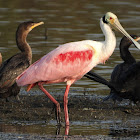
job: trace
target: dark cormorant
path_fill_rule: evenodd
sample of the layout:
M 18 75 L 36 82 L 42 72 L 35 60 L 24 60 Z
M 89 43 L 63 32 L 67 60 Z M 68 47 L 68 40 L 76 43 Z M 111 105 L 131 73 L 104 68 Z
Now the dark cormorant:
M 2 56 L 0 52 L 0 67 L 2 63 Z
M 15 81 L 16 77 L 23 72 L 26 68 L 30 66 L 32 59 L 32 51 L 29 45 L 26 41 L 26 38 L 29 32 L 34 28 L 42 24 L 43 24 L 43 22 L 35 23 L 31 21 L 27 22 L 24 22 L 19 25 L 16 32 L 16 42 L 18 47 L 21 52 L 16 54 L 5 61 L 4 61 L 0 67 L 0 98 L 6 98 L 6 99 L 11 96 L 17 96 L 20 90 L 20 87 L 18 87 Z
M 123 37 L 120 43 L 120 47 L 119 45 L 120 51 L 120 55 L 124 62 L 120 64 L 117 65 L 114 69 L 111 75 L 111 79 L 109 82 L 100 76 L 90 71 L 90 72 L 85 75 L 87 77 L 91 79 L 106 85 L 111 89 L 110 94 L 110 95 L 105 98 L 105 100 L 112 99 L 115 101 L 117 100 L 121 101 L 124 97 L 124 99 L 128 99 L 134 102 L 135 103 L 140 101 L 140 62 L 136 62 L 135 58 L 133 57 L 129 51 L 129 48 L 132 43 L 132 42 L 125 37 Z M 140 40 L 140 37 L 139 37 L 135 35 L 131 35 L 136 41 Z

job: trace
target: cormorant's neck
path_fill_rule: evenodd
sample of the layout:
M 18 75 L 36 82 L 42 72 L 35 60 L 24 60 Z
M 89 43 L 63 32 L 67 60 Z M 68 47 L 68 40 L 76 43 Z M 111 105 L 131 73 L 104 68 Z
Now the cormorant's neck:
M 124 62 L 128 63 L 132 63 L 136 62 L 135 58 L 132 56 L 129 50 L 129 48 L 131 44 L 127 45 L 129 44 L 126 45 L 124 44 L 120 44 L 120 54 L 121 58 L 125 61 Z
M 22 51 L 20 52 L 25 53 L 25 56 L 26 54 L 31 64 L 32 56 L 32 52 L 31 48 L 28 43 L 27 44 L 26 38 L 28 34 L 27 32 L 21 32 L 17 31 L 16 36 L 16 41 L 18 48 Z

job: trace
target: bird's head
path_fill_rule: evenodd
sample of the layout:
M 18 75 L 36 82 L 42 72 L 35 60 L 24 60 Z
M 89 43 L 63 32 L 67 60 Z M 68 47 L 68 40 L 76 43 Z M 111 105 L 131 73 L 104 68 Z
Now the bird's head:
M 26 44 L 26 38 L 29 32 L 34 28 L 40 25 L 44 24 L 44 22 L 34 23 L 36 22 L 29 21 L 28 22 L 24 22 L 19 25 L 16 32 L 16 40 L 18 48 L 22 51 L 25 51 L 26 46 L 25 48 L 24 44 Z
M 120 32 L 124 35 L 130 40 L 131 40 L 138 49 L 140 49 L 140 44 L 133 39 L 124 29 L 121 25 L 116 15 L 110 12 L 108 12 L 103 16 L 102 21 L 106 24 L 107 24 L 112 28 Z
M 135 41 L 139 41 L 140 40 L 140 36 L 135 35 L 131 35 L 131 37 L 133 37 Z
M 24 22 L 22 23 L 18 26 L 17 33 L 19 32 L 22 33 L 28 33 L 34 28 L 40 25 L 44 24 L 44 22 L 38 22 L 38 23 L 31 21 L 27 21 L 29 22 Z
M 26 30 L 30 30 L 30 31 L 34 28 L 40 25 L 44 24 L 44 22 L 40 22 L 36 23 L 31 21 L 27 22 L 26 21 L 25 26 Z
M 117 20 L 117 16 L 114 14 L 110 12 L 107 12 L 103 17 L 103 22 L 107 24 L 113 25 L 115 20 L 116 18 Z
M 124 47 L 128 48 L 133 42 L 130 40 L 125 36 L 121 39 L 120 43 L 120 47 L 119 45 L 120 49 L 123 45 L 123 49 Z M 139 41 L 140 39 L 140 37 L 136 35 L 130 35 L 135 41 Z M 135 46 L 135 45 L 134 44 L 134 46 Z

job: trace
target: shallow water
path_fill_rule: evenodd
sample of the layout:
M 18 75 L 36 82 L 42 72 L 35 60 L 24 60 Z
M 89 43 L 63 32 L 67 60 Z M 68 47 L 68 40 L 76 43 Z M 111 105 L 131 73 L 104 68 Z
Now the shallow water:
M 73 139 L 101 139 L 99 138 L 106 139 L 120 138 L 123 139 L 130 139 L 139 138 L 140 134 L 140 122 L 139 117 L 140 113 L 140 109 L 133 105 L 132 108 L 129 104 L 128 100 L 118 103 L 114 106 L 111 101 L 106 102 L 102 102 L 102 98 L 98 96 L 80 95 L 69 95 L 69 111 L 70 123 L 69 134 L 68 138 Z M 61 115 L 62 117 L 62 127 L 57 126 L 57 122 L 56 122 L 52 103 L 47 99 L 45 95 L 21 95 L 21 102 L 16 102 L 12 100 L 6 103 L 3 100 L 0 104 L 0 139 L 10 139 L 14 138 L 15 139 L 19 138 L 28 139 L 51 139 L 55 138 L 64 139 L 66 130 L 64 126 L 64 115 L 63 110 Z M 62 108 L 63 97 L 60 95 L 55 95 L 55 97 L 60 103 Z
M 87 0 L 88 1 L 81 0 L 77 1 L 71 0 L 66 1 L 62 0 L 57 1 L 47 0 L 29 0 L 31 1 L 24 0 L 24 2 L 20 0 L 14 0 L 14 2 L 9 0 L 5 1 L 0 0 L 0 51 L 2 54 L 4 60 L 15 54 L 18 50 L 16 46 L 15 37 L 15 32 L 17 27 L 21 22 L 30 20 L 37 21 L 44 21 L 46 25 L 39 26 L 29 33 L 27 40 L 31 47 L 33 51 L 33 62 L 37 60 L 45 54 L 57 47 L 58 45 L 73 41 L 85 40 L 86 39 L 96 40 L 100 41 L 105 39 L 100 28 L 99 23 L 100 18 L 107 12 L 110 11 L 116 14 L 124 28 L 131 34 L 135 34 L 140 35 L 140 29 L 139 25 L 140 21 L 140 4 L 139 0 L 129 0 L 125 1 L 119 0 L 120 1 L 107 0 L 105 1 L 101 0 L 96 2 Z M 109 91 L 107 87 L 87 79 L 84 77 L 78 81 L 71 87 L 70 94 L 75 95 L 81 95 L 85 92 L 91 96 L 95 96 L 102 97 L 108 94 Z M 121 60 L 119 56 L 119 51 L 118 47 L 120 40 L 122 36 L 120 33 L 116 33 L 117 41 L 117 46 L 113 54 L 110 58 L 105 65 L 100 64 L 92 70 L 100 75 L 109 80 L 110 79 L 110 75 L 115 65 L 121 63 Z M 70 129 L 76 133 L 71 133 L 71 135 L 102 135 L 109 136 L 108 129 L 105 132 L 99 129 L 100 126 L 93 128 L 87 122 L 85 127 L 83 122 L 79 122 L 82 127 L 80 127 L 76 124 L 72 125 Z M 5 126 L 3 127 L 9 126 L 8 132 L 6 129 L 1 130 L 2 134 L 15 133 L 22 134 L 26 133 L 27 134 L 31 132 L 27 131 L 22 131 L 22 125 L 16 126 L 20 129 L 15 128 L 14 133 L 12 129 L 15 124 L 8 124 L 3 121 L 0 127 Z M 60 84 L 48 85 L 47 87 L 50 92 L 54 93 L 53 91 L 54 87 L 59 91 L 60 95 L 63 95 L 65 84 L 61 83 Z M 137 60 L 139 60 L 139 51 L 132 45 L 131 51 Z M 39 94 L 43 94 L 35 87 L 30 93 Z M 29 127 L 35 127 L 31 122 L 23 125 L 28 128 Z M 55 129 L 55 125 L 51 123 L 50 128 Z M 45 39 L 46 29 L 48 36 L 47 40 Z M 26 94 L 25 90 L 21 90 L 21 94 Z M 39 127 L 45 127 L 40 122 Z M 45 133 L 45 135 L 50 135 L 50 133 Z M 36 130 L 32 133 L 36 134 Z M 55 135 L 55 133 L 51 133 L 51 135 Z M 77 132 L 81 130 L 81 133 Z M 77 131 L 78 127 L 80 129 Z M 52 131 L 48 130 L 47 132 Z M 42 132 L 39 133 L 42 135 Z

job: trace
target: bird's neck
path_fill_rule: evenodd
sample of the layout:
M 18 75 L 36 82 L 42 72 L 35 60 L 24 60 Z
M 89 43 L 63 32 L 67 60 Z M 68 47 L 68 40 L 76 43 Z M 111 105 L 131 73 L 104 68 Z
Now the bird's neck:
M 21 33 L 17 32 L 16 35 L 16 42 L 18 47 L 21 51 L 23 53 L 27 56 L 30 63 L 31 63 L 32 59 L 32 52 L 31 48 L 27 42 L 26 40 L 27 34 L 28 33 Z
M 102 51 L 103 56 L 105 60 L 103 61 L 106 61 L 112 54 L 116 46 L 116 39 L 115 35 L 110 26 L 102 22 L 102 20 L 101 18 L 100 25 L 102 30 L 105 36 L 105 41 L 103 42 Z
M 131 45 L 124 46 L 120 45 L 120 54 L 121 58 L 125 61 L 123 62 L 130 63 L 135 63 L 136 61 L 134 57 L 133 57 L 129 51 L 129 46 Z

